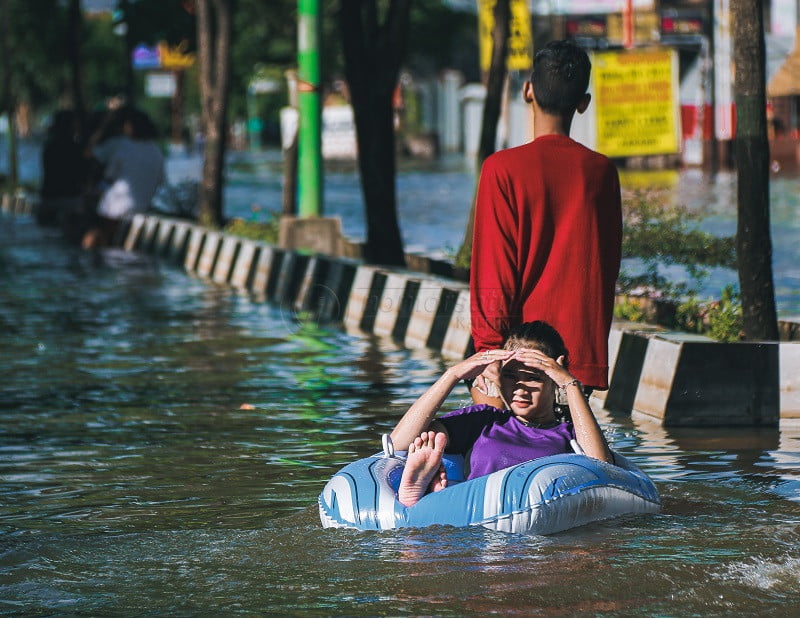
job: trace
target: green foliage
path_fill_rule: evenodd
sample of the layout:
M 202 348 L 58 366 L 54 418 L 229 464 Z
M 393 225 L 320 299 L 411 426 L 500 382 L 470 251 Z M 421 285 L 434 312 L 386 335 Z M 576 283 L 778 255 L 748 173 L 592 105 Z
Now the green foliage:
M 11 38 L 13 89 L 18 100 L 28 102 L 35 112 L 49 112 L 57 108 L 68 87 L 70 74 L 67 53 L 68 4 L 62 0 L 9 0 L 12 19 Z M 297 62 L 297 0 L 237 0 L 233 15 L 230 115 L 233 119 L 247 117 L 247 87 L 258 66 L 265 67 L 283 82 L 284 71 L 295 67 Z M 450 10 L 442 0 L 427 1 L 413 4 L 408 45 L 410 67 L 416 71 L 434 73 L 445 66 L 461 66 L 465 56 L 474 64 L 475 14 Z M 85 94 L 88 107 L 99 107 L 110 97 L 125 91 L 126 63 L 125 38 L 114 33 L 115 22 L 109 12 L 85 13 L 81 53 L 84 65 Z M 180 0 L 116 0 L 117 19 L 125 20 L 131 41 L 152 44 L 162 40 L 174 45 L 186 40 L 190 51 L 196 51 L 196 18 L 187 12 Z M 322 7 L 322 73 L 324 81 L 329 82 L 344 74 L 337 2 L 323 2 Z M 284 87 L 280 93 L 257 97 L 256 112 L 268 125 L 277 126 L 279 109 L 289 101 Z M 143 96 L 137 103 L 147 108 L 163 131 L 169 124 L 168 101 L 151 101 Z M 188 71 L 186 83 L 186 110 L 191 112 L 199 109 L 195 69 Z M 141 92 L 144 72 L 136 72 L 137 91 Z
M 640 269 L 635 273 L 624 267 L 618 279 L 618 287 L 623 294 L 637 290 L 657 299 L 683 299 L 670 319 L 660 320 L 663 325 L 707 336 L 720 341 L 738 341 L 741 337 L 742 326 L 741 307 L 738 295 L 731 286 L 724 289 L 720 300 L 701 302 L 697 297 L 697 289 L 707 275 L 707 268 L 715 267 L 736 268 L 735 237 L 718 237 L 701 231 L 695 226 L 700 217 L 679 206 L 665 206 L 652 195 L 637 193 L 623 201 L 623 235 L 622 258 L 638 258 Z M 615 306 L 615 317 L 637 321 L 651 318 L 645 312 L 639 317 L 635 309 L 636 303 L 628 302 Z M 684 267 L 692 284 L 670 282 L 662 272 L 662 267 L 677 265 Z
M 250 220 L 246 220 L 241 218 L 234 218 L 224 228 L 225 232 L 253 240 L 265 242 L 272 244 L 277 244 L 279 232 L 279 221 L 280 213 L 272 211 L 266 221 L 258 221 L 257 218 L 260 211 L 259 207 L 253 207 L 253 214 Z
M 268 67 L 283 81 L 283 73 L 296 65 L 297 45 L 297 0 L 238 0 L 233 16 L 233 34 L 231 52 L 231 93 L 229 105 L 231 117 L 247 117 L 247 88 L 254 74 L 261 67 Z M 259 116 L 266 120 L 275 122 L 279 108 L 287 103 L 288 99 L 285 91 L 279 95 L 260 96 L 257 101 Z
M 85 87 L 88 107 L 101 109 L 107 99 L 125 91 L 125 71 L 121 68 L 126 59 L 124 40 L 113 33 L 111 15 L 106 12 L 87 16 L 84 22 L 84 35 L 81 52 L 84 62 Z
M 417 74 L 435 74 L 445 68 L 456 68 L 464 72 L 468 80 L 474 81 L 480 79 L 476 59 L 478 57 L 477 20 L 475 13 L 454 10 L 442 1 L 412 2 L 408 40 L 408 55 L 407 66 Z
M 676 326 L 685 332 L 703 334 L 706 330 L 703 323 L 705 315 L 705 307 L 699 300 L 696 295 L 691 295 L 677 307 L 675 318 Z
M 60 0 L 10 0 L 11 22 L 11 52 L 12 86 L 16 99 L 29 103 L 35 112 L 47 112 L 57 109 L 69 87 L 70 71 L 67 49 L 68 29 L 67 3 Z M 82 28 L 81 52 L 87 101 L 90 107 L 94 104 L 102 104 L 107 97 L 117 94 L 124 89 L 124 71 L 122 67 L 126 59 L 123 40 L 112 32 L 112 21 L 109 13 L 96 13 L 85 16 Z
M 684 207 L 659 204 L 652 197 L 639 192 L 630 199 L 623 200 L 623 231 L 622 258 L 639 258 L 642 267 L 634 274 L 624 267 L 617 282 L 622 292 L 629 292 L 637 288 L 654 291 L 668 298 L 677 298 L 693 292 L 694 288 L 686 284 L 676 284 L 668 281 L 661 271 L 664 266 L 679 265 L 685 268 L 694 285 L 698 286 L 707 275 L 707 268 L 714 267 L 735 268 L 735 237 L 718 237 L 699 230 L 693 225 L 699 218 Z
M 297 0 L 272 0 L 268 3 L 261 0 L 238 0 L 233 17 L 233 29 L 235 34 L 232 49 L 232 56 L 234 71 L 240 70 L 248 78 L 255 64 L 275 65 L 288 68 L 296 63 L 297 43 Z
M 625 236 L 623 242 L 623 257 L 639 257 L 649 259 L 658 259 L 670 264 L 679 263 L 690 267 L 698 262 L 707 266 L 734 267 L 735 263 L 734 238 L 720 238 L 689 227 L 688 222 L 700 220 L 698 216 L 691 213 L 684 207 L 660 205 L 646 199 L 645 195 L 638 193 L 634 200 L 623 202 L 623 214 L 625 221 Z
M 635 322 L 640 322 L 645 320 L 645 313 L 639 304 L 626 298 L 624 300 L 616 302 L 613 311 L 614 318 L 621 320 Z
M 722 292 L 721 298 L 715 301 L 701 302 L 693 295 L 678 307 L 676 314 L 676 322 L 679 328 L 686 331 L 705 335 L 722 342 L 732 342 L 741 340 L 743 336 L 742 309 L 739 296 L 732 286 L 727 286 Z
M 188 50 L 192 51 L 196 48 L 195 41 L 196 36 L 195 18 L 184 8 L 179 0 L 118 0 L 116 5 L 122 19 L 126 22 L 130 36 L 133 41 L 145 43 L 151 45 L 164 41 L 172 45 L 177 45 L 184 41 L 188 44 Z
M 66 44 L 67 13 L 64 4 L 58 0 L 8 0 L 8 9 L 10 17 L 9 47 L 12 78 L 11 87 L 17 100 L 24 101 L 37 108 L 58 98 L 68 78 L 68 67 L 64 51 Z M 0 97 L 5 97 L 5 93 L 0 93 Z
M 709 336 L 720 341 L 731 342 L 743 339 L 743 325 L 741 301 L 738 294 L 733 291 L 732 286 L 727 286 L 724 291 L 720 300 L 710 303 L 708 311 L 709 319 Z

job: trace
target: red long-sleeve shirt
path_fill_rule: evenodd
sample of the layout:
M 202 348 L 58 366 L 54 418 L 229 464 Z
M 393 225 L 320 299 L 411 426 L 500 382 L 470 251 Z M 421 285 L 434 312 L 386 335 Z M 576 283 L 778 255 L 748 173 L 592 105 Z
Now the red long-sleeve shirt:
M 601 389 L 608 388 L 608 338 L 613 312 L 615 285 L 620 265 L 622 225 L 620 189 L 617 171 L 608 158 L 585 147 L 566 136 L 546 134 L 525 145 L 497 152 L 485 160 L 481 173 L 476 204 L 471 273 L 471 328 L 476 351 L 501 347 L 510 327 L 528 321 L 543 320 L 551 324 L 562 336 L 569 352 L 571 373 L 586 385 Z

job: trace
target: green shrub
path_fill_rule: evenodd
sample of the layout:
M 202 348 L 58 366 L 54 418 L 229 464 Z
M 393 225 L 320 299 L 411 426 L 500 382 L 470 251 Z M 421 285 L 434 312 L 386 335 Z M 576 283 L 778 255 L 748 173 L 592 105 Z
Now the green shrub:
M 624 266 L 618 279 L 618 287 L 622 293 L 649 292 L 668 299 L 678 299 L 694 293 L 707 275 L 707 268 L 715 267 L 736 268 L 735 237 L 718 237 L 699 230 L 694 225 L 701 218 L 683 206 L 671 206 L 663 204 L 652 194 L 637 192 L 623 199 L 623 230 L 622 257 L 640 259 L 641 267 L 634 273 Z M 677 265 L 685 268 L 691 283 L 672 283 L 662 273 L 662 267 Z
M 645 320 L 646 315 L 641 306 L 627 297 L 622 300 L 618 300 L 615 304 L 613 311 L 614 317 L 619 320 L 624 320 L 634 322 L 640 322 Z
M 705 309 L 695 295 L 690 295 L 684 302 L 679 305 L 676 311 L 676 326 L 682 330 L 691 333 L 703 334 L 705 330 L 704 321 L 705 313 Z
M 730 285 L 723 290 L 721 299 L 710 304 L 708 309 L 709 323 L 709 336 L 719 341 L 729 342 L 742 340 L 743 336 L 742 308 L 739 296 Z
M 742 335 L 742 320 L 740 298 L 731 285 L 722 290 L 720 299 L 701 302 L 697 297 L 697 291 L 708 274 L 707 268 L 719 267 L 736 269 L 735 236 L 719 237 L 699 230 L 696 225 L 700 217 L 684 207 L 668 205 L 653 192 L 637 192 L 623 198 L 623 232 L 622 259 L 636 259 L 639 263 L 633 268 L 629 265 L 623 266 L 617 282 L 619 293 L 643 296 L 658 300 L 679 302 L 673 317 L 658 320 L 661 325 L 707 336 L 720 341 L 738 341 Z M 648 321 L 651 316 L 641 308 L 642 304 L 627 299 L 615 306 L 615 316 L 621 319 L 636 320 L 640 317 Z M 663 268 L 676 265 L 685 268 L 689 282 L 676 283 L 667 279 L 663 272 Z
M 694 295 L 690 297 L 678 307 L 676 314 L 676 322 L 679 328 L 686 331 L 705 335 L 722 342 L 732 342 L 741 340 L 743 336 L 742 309 L 739 296 L 732 286 L 726 286 L 723 290 L 719 300 L 712 300 L 702 303 Z
M 264 222 L 255 221 L 255 219 L 247 220 L 240 218 L 235 218 L 229 221 L 223 231 L 229 233 L 253 240 L 261 241 L 277 245 L 279 233 L 279 213 L 273 212 L 268 220 Z M 259 211 L 254 210 L 254 213 Z

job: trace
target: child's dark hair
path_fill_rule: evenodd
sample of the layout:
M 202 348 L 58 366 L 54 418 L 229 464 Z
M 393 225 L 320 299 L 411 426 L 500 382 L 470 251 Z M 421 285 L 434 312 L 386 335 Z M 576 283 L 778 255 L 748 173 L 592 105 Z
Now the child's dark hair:
M 566 115 L 574 113 L 588 89 L 591 66 L 588 54 L 574 42 L 567 40 L 551 41 L 535 55 L 531 80 L 536 101 L 542 110 L 551 114 Z
M 542 321 L 534 321 L 521 324 L 511 329 L 502 348 L 508 350 L 515 350 L 521 348 L 529 348 L 539 350 L 548 356 L 555 359 L 564 355 L 564 366 L 568 368 L 568 352 L 561 336 L 549 323 Z
M 511 329 L 502 348 L 508 350 L 515 350 L 521 348 L 537 349 L 554 359 L 564 356 L 563 364 L 566 369 L 569 365 L 569 358 L 568 351 L 561 336 L 549 323 L 542 321 L 534 321 L 521 324 Z M 554 407 L 556 418 L 563 421 L 571 421 L 569 406 L 556 403 Z

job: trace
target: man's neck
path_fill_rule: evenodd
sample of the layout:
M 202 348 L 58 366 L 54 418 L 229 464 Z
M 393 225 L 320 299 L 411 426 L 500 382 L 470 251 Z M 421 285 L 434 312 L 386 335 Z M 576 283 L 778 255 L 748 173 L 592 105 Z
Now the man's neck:
M 533 134 L 535 139 L 542 136 L 549 135 L 560 135 L 568 137 L 570 132 L 572 116 L 566 117 L 558 115 L 549 114 L 538 109 L 538 113 L 534 113 Z

